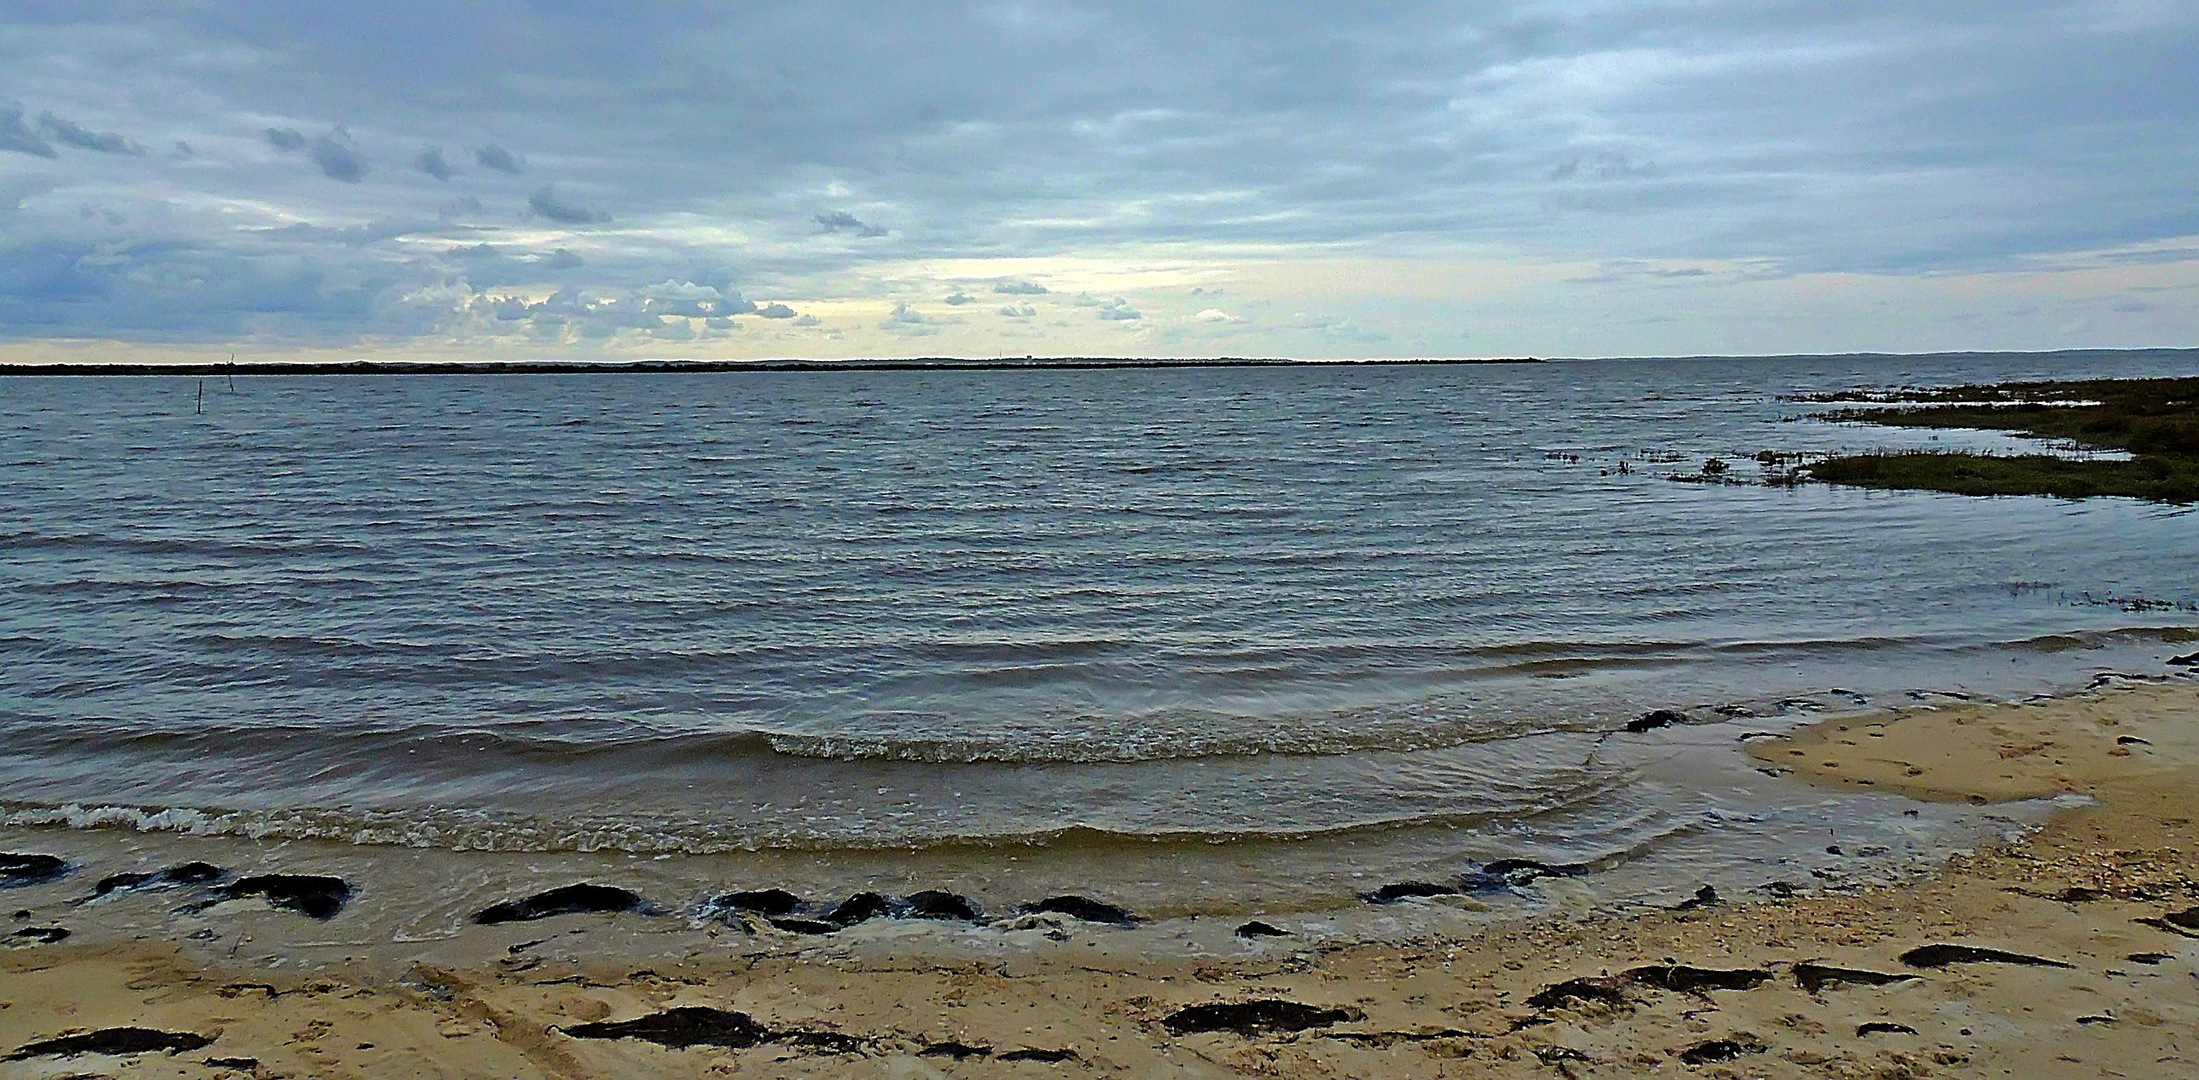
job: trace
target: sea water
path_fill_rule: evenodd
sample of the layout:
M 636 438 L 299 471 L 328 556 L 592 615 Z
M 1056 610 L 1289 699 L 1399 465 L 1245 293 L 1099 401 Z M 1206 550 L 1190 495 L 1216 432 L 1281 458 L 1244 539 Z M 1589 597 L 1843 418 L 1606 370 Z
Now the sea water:
M 1530 365 L 308 377 L 209 379 L 162 377 L 0 378 L 0 817 L 14 844 L 182 834 L 388 853 L 490 853 L 534 867 L 639 860 L 691 887 L 791 883 L 822 891 L 946 882 L 997 901 L 1078 888 L 1162 912 L 1329 910 L 1388 880 L 1439 877 L 1497 855 L 1589 863 L 1632 894 L 1809 877 L 1829 830 L 1920 861 L 2005 824 L 1880 796 L 1831 795 L 1752 770 L 1734 746 L 1816 715 L 2074 690 L 2107 673 L 2157 674 L 2199 616 L 2199 518 L 2175 506 L 1783 486 L 1752 455 L 1884 447 L 2020 447 L 2013 436 L 1831 424 L 1796 394 L 2028 378 L 2194 373 L 2193 353 L 1574 362 Z M 1684 710 L 1693 724 L 1629 735 L 1625 722 L 1658 707 Z M 1731 462 L 1723 484 L 1674 483 L 1713 456 Z

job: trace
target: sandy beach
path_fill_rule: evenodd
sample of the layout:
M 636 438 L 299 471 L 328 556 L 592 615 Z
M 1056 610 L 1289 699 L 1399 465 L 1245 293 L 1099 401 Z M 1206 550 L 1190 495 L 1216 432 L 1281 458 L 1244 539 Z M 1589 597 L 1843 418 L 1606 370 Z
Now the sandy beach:
M 1279 936 L 1237 956 L 1172 956 L 1115 947 L 1071 918 L 1035 919 L 1009 947 L 979 957 L 875 943 L 861 950 L 767 948 L 727 928 L 655 930 L 626 915 L 586 914 L 482 928 L 398 968 L 343 940 L 310 940 L 316 924 L 293 913 L 239 905 L 228 922 L 183 940 L 100 930 L 112 906 L 28 901 L 84 894 L 87 881 L 11 890 L 10 947 L 0 957 L 0 1075 L 241 1077 L 1008 1076 L 1093 1073 L 1138 1076 L 2188 1076 L 2199 1072 L 2199 685 L 2178 679 L 2020 705 L 1926 708 L 1832 722 L 1745 744 L 1758 763 L 1810 783 L 1892 790 L 1923 800 L 2003 801 L 2062 796 L 2069 808 L 2017 844 L 1958 856 L 1920 881 L 1703 902 L 1678 910 L 1625 910 L 1501 922 L 1455 937 L 1307 948 Z

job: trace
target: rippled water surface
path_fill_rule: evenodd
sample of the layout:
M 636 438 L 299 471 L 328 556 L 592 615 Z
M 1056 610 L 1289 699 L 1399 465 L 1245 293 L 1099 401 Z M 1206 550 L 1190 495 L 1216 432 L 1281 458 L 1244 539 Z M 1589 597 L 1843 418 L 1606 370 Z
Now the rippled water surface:
M 1781 393 L 2045 376 L 2191 374 L 2191 353 L 2112 356 L 1613 362 L 1529 366 L 431 377 L 253 377 L 207 381 L 206 414 L 193 415 L 194 378 L 0 379 L 0 797 L 11 822 L 131 825 L 454 848 L 829 851 L 1196 841 L 1344 845 L 1382 871 L 1498 848 L 1590 857 L 1653 849 L 1717 814 L 1778 815 L 1740 794 L 1661 776 L 1644 738 L 1605 735 L 1645 708 L 1683 706 L 1703 721 L 1916 701 L 1913 690 L 2009 696 L 2081 684 L 2097 670 L 2164 656 L 2174 628 L 2199 625 L 2199 516 L 2121 500 L 2073 502 L 1670 482 L 1708 456 L 1867 446 L 2011 444 L 2002 436 L 1865 429 L 1811 421 Z

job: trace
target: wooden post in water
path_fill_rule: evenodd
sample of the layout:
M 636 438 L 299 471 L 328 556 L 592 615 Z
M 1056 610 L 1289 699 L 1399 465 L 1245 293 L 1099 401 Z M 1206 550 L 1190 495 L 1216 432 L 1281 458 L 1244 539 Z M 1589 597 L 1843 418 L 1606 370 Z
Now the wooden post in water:
M 227 374 L 227 380 L 228 390 L 231 394 L 235 394 L 234 377 L 235 357 L 233 352 L 229 358 L 229 362 Z
M 197 385 L 197 414 L 203 415 L 203 410 L 204 386 L 203 379 L 199 379 Z

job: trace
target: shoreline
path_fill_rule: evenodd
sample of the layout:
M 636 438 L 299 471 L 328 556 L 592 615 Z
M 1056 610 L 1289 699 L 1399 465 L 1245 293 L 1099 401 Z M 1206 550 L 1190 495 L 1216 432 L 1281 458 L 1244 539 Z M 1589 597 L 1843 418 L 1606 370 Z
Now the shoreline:
M 859 947 L 771 951 L 727 929 L 707 947 L 669 951 L 635 920 L 600 913 L 478 929 L 400 972 L 365 963 L 338 923 L 239 904 L 200 938 L 37 942 L 20 933 L 101 913 L 49 904 L 7 924 L 15 947 L 0 952 L 0 1057 L 60 1036 L 128 1025 L 211 1042 L 184 1051 L 28 1057 L 7 1067 L 28 1076 L 144 1074 L 199 1076 L 487 1075 L 561 1077 L 646 1075 L 1023 1076 L 1045 1068 L 1075 1074 L 1504 1076 L 1773 1075 L 1779 1076 L 2174 1075 L 2199 1066 L 2199 929 L 2184 926 L 2199 898 L 2199 686 L 2180 679 L 2028 704 L 1918 709 L 1830 720 L 1746 746 L 1757 761 L 1813 783 L 1966 803 L 2059 797 L 2084 799 L 2017 843 L 1958 856 L 1917 880 L 1667 911 L 1557 911 L 1398 940 L 1309 946 L 1280 936 L 1221 955 L 1155 955 L 1065 921 L 1039 918 L 987 955 L 928 955 L 915 936 L 884 936 Z M 675 1010 L 658 1038 L 724 1043 L 673 1049 L 590 1025 L 638 1020 Z M 1965 961 L 1913 950 L 1941 944 L 1997 950 L 2068 966 Z M 1197 1006 L 1289 1002 L 1233 1012 Z M 1249 1033 L 1195 1028 L 1249 1022 Z

